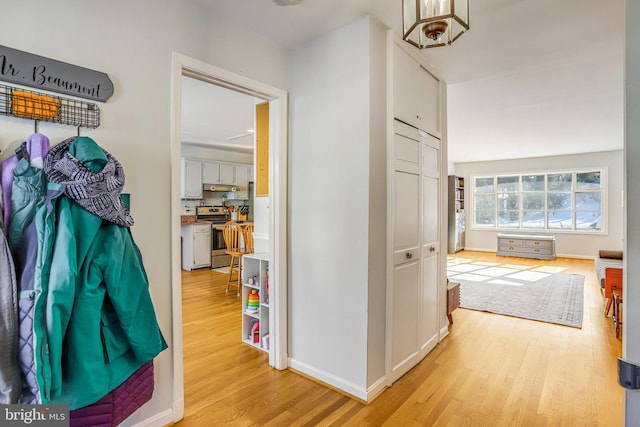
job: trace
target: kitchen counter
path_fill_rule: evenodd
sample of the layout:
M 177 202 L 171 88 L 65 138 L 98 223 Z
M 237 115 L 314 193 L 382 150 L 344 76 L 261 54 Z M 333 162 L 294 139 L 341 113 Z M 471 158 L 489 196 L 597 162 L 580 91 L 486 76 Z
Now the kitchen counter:
M 181 215 L 181 225 L 196 225 L 200 224 L 203 225 L 212 224 L 210 223 L 212 222 L 208 221 L 197 220 L 195 215 Z

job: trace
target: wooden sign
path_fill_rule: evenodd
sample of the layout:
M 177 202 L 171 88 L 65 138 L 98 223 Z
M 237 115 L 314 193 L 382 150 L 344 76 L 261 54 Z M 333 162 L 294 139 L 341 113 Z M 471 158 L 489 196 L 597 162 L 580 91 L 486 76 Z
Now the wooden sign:
M 0 45 L 0 80 L 7 82 L 63 94 L 104 102 L 113 94 L 114 87 L 107 74 L 59 61 Z

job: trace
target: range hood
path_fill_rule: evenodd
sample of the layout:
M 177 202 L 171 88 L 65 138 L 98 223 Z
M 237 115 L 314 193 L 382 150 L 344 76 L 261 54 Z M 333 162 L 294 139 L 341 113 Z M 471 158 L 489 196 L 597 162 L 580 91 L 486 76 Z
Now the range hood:
M 215 184 L 203 184 L 203 189 L 204 191 L 215 192 L 234 192 L 237 190 L 236 186 L 227 185 Z

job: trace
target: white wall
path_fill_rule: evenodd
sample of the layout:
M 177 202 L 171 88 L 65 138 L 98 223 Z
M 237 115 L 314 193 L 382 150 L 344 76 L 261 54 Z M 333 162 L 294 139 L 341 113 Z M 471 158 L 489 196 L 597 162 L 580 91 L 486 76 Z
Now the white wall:
M 289 72 L 290 80 L 290 180 L 290 240 L 289 325 L 291 366 L 353 394 L 363 397 L 367 386 L 367 358 L 369 271 L 370 141 L 370 41 L 370 19 L 364 18 L 316 39 L 291 52 Z
M 611 249 L 620 250 L 623 246 L 623 209 L 622 205 L 623 163 L 622 151 L 608 151 L 610 152 L 588 153 L 566 156 L 557 156 L 487 162 L 455 163 L 455 174 L 464 177 L 467 184 L 466 205 L 467 220 L 466 227 L 466 249 L 472 249 L 493 251 L 497 250 L 496 231 L 480 230 L 471 230 L 471 197 L 472 185 L 470 175 L 501 173 L 523 173 L 541 171 L 549 171 L 579 168 L 593 168 L 606 167 L 608 171 L 608 197 L 606 201 L 608 206 L 608 229 L 606 234 L 569 233 L 553 232 L 556 236 L 556 251 L 559 256 L 596 257 L 599 249 Z
M 370 116 L 369 132 L 370 138 L 369 169 L 370 180 L 369 187 L 369 262 L 368 314 L 368 340 L 367 384 L 370 390 L 375 382 L 385 377 L 386 279 L 387 233 L 387 173 L 387 105 L 386 101 L 387 79 L 386 67 L 387 63 L 386 36 L 387 28 L 373 18 L 370 22 Z
M 115 0 L 108 2 L 68 0 L 23 0 L 2 4 L 3 16 L 8 17 L 0 28 L 0 39 L 3 45 L 108 73 L 115 86 L 114 96 L 106 103 L 100 103 L 103 124 L 97 130 L 83 131 L 122 162 L 126 175 L 125 191 L 132 194 L 132 214 L 136 222 L 131 230 L 148 267 L 150 290 L 160 325 L 170 347 L 156 359 L 156 387 L 153 399 L 123 424 L 128 425 L 157 416 L 156 425 L 165 424 L 171 420 L 173 384 L 171 315 L 170 206 L 171 195 L 169 190 L 171 173 L 179 173 L 179 165 L 171 166 L 169 133 L 171 52 L 176 51 L 278 87 L 287 87 L 286 51 L 274 43 L 247 32 L 192 3 L 167 0 Z M 2 149 L 33 132 L 33 122 L 0 116 L 0 145 Z M 55 143 L 76 133 L 74 128 L 40 123 L 40 130 Z

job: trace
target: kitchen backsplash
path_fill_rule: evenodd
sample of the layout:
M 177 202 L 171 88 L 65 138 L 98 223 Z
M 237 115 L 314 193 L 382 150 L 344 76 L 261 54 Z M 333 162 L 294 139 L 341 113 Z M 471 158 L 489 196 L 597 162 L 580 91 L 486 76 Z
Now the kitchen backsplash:
M 181 199 L 181 215 L 196 215 L 196 207 L 201 206 L 231 206 L 229 205 L 240 206 L 247 205 L 248 201 L 240 200 L 227 199 L 228 193 L 219 193 L 205 192 L 204 198 L 200 200 Z
M 181 200 L 181 215 L 195 215 L 196 213 L 196 207 L 202 205 L 202 201 L 198 200 Z

